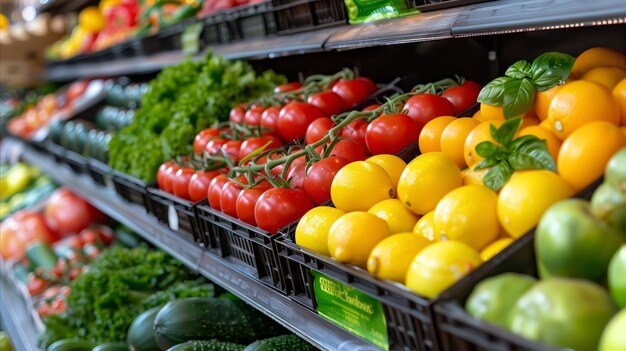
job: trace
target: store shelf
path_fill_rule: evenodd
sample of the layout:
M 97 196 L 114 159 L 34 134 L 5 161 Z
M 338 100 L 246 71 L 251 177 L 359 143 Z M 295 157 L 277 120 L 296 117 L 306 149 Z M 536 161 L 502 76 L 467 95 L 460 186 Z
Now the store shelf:
M 37 346 L 37 329 L 31 316 L 31 313 L 26 304 L 17 291 L 14 284 L 9 281 L 5 271 L 5 267 L 0 267 L 0 317 L 2 320 L 2 325 L 9 334 L 15 350 L 26 350 L 33 351 L 40 350 Z
M 52 158 L 38 152 L 20 143 L 24 149 L 22 156 L 26 161 L 40 168 L 57 182 L 69 187 L 78 194 L 88 199 L 95 206 L 116 220 L 126 225 L 150 242 L 168 253 L 183 263 L 266 314 L 296 334 L 322 350 L 361 351 L 374 351 L 380 349 L 344 330 L 339 328 L 293 301 L 231 266 L 227 261 L 204 250 L 193 242 L 184 240 L 176 233 L 164 227 L 154 219 L 148 216 L 142 208 L 128 204 L 110 190 L 99 186 L 86 177 L 77 175 L 68 168 L 56 163 Z

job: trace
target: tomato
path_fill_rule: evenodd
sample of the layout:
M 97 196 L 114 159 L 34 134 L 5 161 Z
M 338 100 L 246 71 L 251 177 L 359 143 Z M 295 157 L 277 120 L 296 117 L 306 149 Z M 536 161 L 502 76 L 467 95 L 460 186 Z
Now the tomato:
M 250 188 L 244 189 L 238 194 L 236 201 L 236 214 L 239 219 L 247 223 L 252 225 L 256 225 L 254 214 L 255 205 L 262 194 L 267 190 L 271 188 L 270 183 L 264 181 Z
M 321 110 L 324 115 L 329 116 L 340 114 L 341 112 L 345 111 L 346 107 L 342 98 L 337 94 L 331 91 L 325 91 L 323 92 L 317 93 L 310 96 L 307 100 L 308 103 L 313 105 L 317 107 Z
M 96 211 L 92 206 L 83 199 L 75 195 L 70 191 L 66 189 L 58 189 L 48 200 L 44 210 L 45 220 L 49 228 L 62 234 L 78 233 L 89 225 L 94 219 L 94 215 Z
M 196 202 L 207 197 L 208 189 L 212 179 L 221 174 L 219 171 L 215 170 L 213 171 L 196 171 L 191 177 L 189 181 L 188 188 L 189 199 L 194 202 Z
M 157 176 L 156 178 L 157 182 L 157 186 L 161 189 L 168 192 L 171 190 L 166 190 L 166 186 L 171 189 L 171 184 L 167 184 L 167 176 L 168 168 L 170 168 L 174 163 L 175 165 L 174 161 L 166 161 L 166 162 L 160 165 L 157 172 Z
M 304 180 L 306 176 L 306 163 L 301 162 L 290 168 L 285 178 L 289 181 L 292 188 L 296 188 L 304 190 Z
M 377 91 L 378 89 L 375 83 L 369 78 L 363 76 L 355 78 L 355 80 L 362 81 L 367 84 L 368 87 L 370 92 L 370 95 Z
M 329 154 L 329 156 L 335 156 L 343 158 L 350 162 L 365 160 L 365 154 L 362 148 L 356 141 L 349 139 L 344 139 L 338 141 L 333 147 L 333 148 Z M 316 148 L 316 152 L 321 155 L 323 149 L 320 145 L 320 147 Z
M 338 95 L 343 99 L 345 107 L 349 109 L 351 107 L 361 102 L 371 95 L 370 90 L 371 88 L 368 83 L 363 80 L 354 79 L 354 80 L 339 81 L 336 85 L 332 87 L 332 91 Z
M 340 137 L 353 140 L 359 144 L 365 153 L 368 153 L 369 151 L 366 144 L 365 138 L 368 122 L 362 119 L 358 119 L 350 123 L 340 131 Z
M 320 205 L 330 200 L 330 192 L 331 184 L 337 172 L 344 166 L 351 162 L 341 157 L 331 156 L 314 163 L 309 169 L 304 180 L 304 189 L 307 194 L 313 201 L 316 205 Z
M 283 84 L 282 84 L 278 86 L 274 89 L 274 93 L 279 93 L 293 91 L 302 88 L 303 85 L 299 82 L 291 82 Z
M 90 228 L 85 228 L 87 229 L 82 230 L 79 235 L 84 244 L 95 244 L 100 242 L 100 238 L 98 233 L 94 230 Z
M 367 112 L 375 110 L 381 106 L 380 104 L 371 104 L 362 109 L 362 112 Z
M 209 141 L 219 136 L 219 129 L 215 128 L 206 128 L 198 133 L 195 137 L 193 145 L 195 153 L 200 153 L 205 147 Z
M 51 308 L 53 314 L 58 314 L 66 311 L 67 309 L 67 304 L 63 296 L 57 296 L 50 304 L 50 310 Z
M 260 124 L 261 127 L 267 129 L 263 131 L 264 136 L 268 134 L 280 137 L 277 126 L 280 111 L 282 108 L 282 106 L 271 106 L 266 109 L 262 114 Z
M 262 117 L 262 115 L 265 110 L 265 108 L 260 106 L 256 106 L 251 108 L 247 111 L 246 112 L 244 116 L 244 123 L 250 126 L 255 126 L 259 125 Z
M 471 81 L 465 81 L 464 84 L 446 89 L 443 93 L 442 96 L 452 103 L 457 115 L 464 112 L 477 102 L 476 101 L 482 87 L 478 83 Z
M 278 130 L 283 139 L 287 141 L 293 141 L 304 137 L 306 133 L 307 128 L 311 122 L 318 118 L 323 117 L 323 114 L 320 109 L 313 105 L 307 103 L 297 102 L 294 101 L 289 103 L 282 108 L 280 112 L 277 124 Z
M 225 143 L 229 141 L 229 140 L 221 138 L 217 138 L 210 140 L 206 145 L 204 149 L 209 155 L 215 155 L 219 154 L 222 147 Z
M 305 143 L 309 145 L 314 143 L 318 141 L 323 138 L 329 130 L 333 127 L 334 123 L 331 118 L 327 117 L 321 117 L 311 122 L 308 127 L 306 131 L 305 138 Z
M 217 210 L 221 210 L 220 204 L 220 200 L 222 189 L 224 185 L 229 180 L 225 174 L 220 174 L 211 180 L 208 190 L 207 197 L 208 197 L 209 205 L 213 208 Z
M 272 234 L 276 234 L 280 229 L 297 220 L 305 214 L 309 210 L 315 206 L 303 190 L 298 189 L 280 188 L 273 188 L 264 192 L 259 198 L 255 207 L 255 219 L 258 227 Z
M 403 109 L 408 111 L 407 115 L 417 122 L 418 126 L 420 129 L 431 120 L 440 116 L 455 116 L 455 109 L 451 102 L 444 98 L 436 95 L 428 94 L 419 94 L 413 96 L 407 100 Z
M 238 124 L 243 123 L 245 115 L 245 111 L 243 107 L 239 106 L 237 106 L 232 109 L 231 110 L 229 114 L 229 121 L 233 122 Z
M 28 291 L 31 296 L 33 296 L 37 295 L 41 293 L 45 290 L 47 283 L 47 281 L 42 278 L 36 277 L 33 273 L 29 273 L 28 277 L 27 288 Z
M 106 245 L 108 246 L 112 244 L 116 237 L 115 232 L 108 227 L 103 225 L 97 225 L 92 227 L 96 230 L 100 240 Z
M 366 143 L 372 155 L 383 154 L 396 154 L 413 143 L 417 142 L 419 136 L 420 128 L 417 123 L 406 114 L 393 114 L 382 116 L 376 119 L 369 124 L 366 131 Z
M 176 172 L 180 169 L 181 166 L 176 163 L 172 161 L 170 165 L 166 167 L 162 177 L 163 186 L 159 187 L 166 192 L 173 193 L 173 189 L 175 177 Z
M 78 81 L 71 84 L 67 91 L 66 96 L 67 100 L 73 100 L 83 95 L 87 88 L 89 84 L 89 81 L 85 80 L 81 81 Z
M 238 161 L 239 159 L 239 154 L 241 146 L 243 142 L 242 140 L 230 140 L 228 141 L 222 145 L 221 149 L 224 154 L 228 157 L 234 160 Z
M 220 207 L 221 211 L 233 217 L 237 218 L 236 204 L 238 195 L 242 191 L 242 187 L 238 184 L 231 180 L 228 180 L 224 185 L 221 192 L 220 197 Z M 247 183 L 246 176 L 240 176 L 236 178 L 237 182 L 242 183 Z
M 270 150 L 282 146 L 282 142 L 273 136 L 266 136 L 262 137 L 253 137 L 246 140 L 242 142 L 239 152 L 238 159 L 240 160 L 247 156 L 256 150 L 260 148 L 269 143 L 264 150 Z
M 173 194 L 186 200 L 190 200 L 188 188 L 189 188 L 189 183 L 191 178 L 195 172 L 194 168 L 184 166 L 177 170 L 174 178 L 173 189 Z

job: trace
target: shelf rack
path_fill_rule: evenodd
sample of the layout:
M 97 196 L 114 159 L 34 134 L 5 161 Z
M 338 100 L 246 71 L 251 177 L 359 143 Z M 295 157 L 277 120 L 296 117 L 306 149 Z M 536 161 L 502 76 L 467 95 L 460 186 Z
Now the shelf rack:
M 9 334 L 15 350 L 24 350 L 33 351 L 40 350 L 37 345 L 37 336 L 36 327 L 31 316 L 31 312 L 14 284 L 10 282 L 6 274 L 4 267 L 0 267 L 0 316 L 2 321 L 2 325 Z

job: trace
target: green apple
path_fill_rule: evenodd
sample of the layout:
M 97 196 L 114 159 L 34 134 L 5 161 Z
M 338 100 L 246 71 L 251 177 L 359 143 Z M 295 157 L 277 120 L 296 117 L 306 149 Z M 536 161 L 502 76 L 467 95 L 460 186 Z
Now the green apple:
M 626 309 L 622 309 L 618 314 L 614 316 L 605 328 L 600 341 L 598 351 L 622 351 L 626 350 Z
M 596 351 L 600 338 L 605 327 L 617 310 L 607 291 L 597 284 L 582 279 L 562 278 L 550 278 L 538 282 L 520 298 L 510 312 L 508 322 L 508 329 L 521 336 L 555 347 L 572 349 L 578 351 Z
M 536 230 L 535 245 L 538 266 L 542 267 L 540 277 L 552 276 L 575 277 L 601 282 L 605 279 L 609 262 L 614 253 L 618 250 L 622 242 L 620 234 L 606 223 L 592 215 L 588 201 L 580 199 L 568 199 L 551 206 L 542 217 Z
M 598 187 L 592 196 L 591 201 L 591 212 L 597 217 L 602 219 L 606 218 L 611 211 L 617 206 L 626 203 L 626 197 L 612 185 L 605 181 Z
M 608 284 L 609 290 L 614 300 L 620 308 L 626 308 L 626 243 L 616 252 L 610 262 L 608 270 Z
M 622 239 L 626 242 L 626 203 L 617 206 L 611 210 L 611 211 L 604 220 L 622 235 Z
M 609 161 L 605 170 L 605 180 L 609 183 L 614 187 L 622 192 L 626 197 L 626 147 L 624 147 L 615 154 Z

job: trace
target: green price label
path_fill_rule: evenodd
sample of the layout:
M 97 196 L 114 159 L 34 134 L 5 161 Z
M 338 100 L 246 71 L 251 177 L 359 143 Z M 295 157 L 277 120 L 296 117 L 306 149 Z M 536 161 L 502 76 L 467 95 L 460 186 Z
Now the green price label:
M 185 29 L 181 35 L 181 40 L 183 53 L 187 55 L 191 55 L 195 54 L 199 51 L 199 47 L 200 35 L 202 31 L 202 23 L 194 23 L 185 28 Z
M 317 312 L 323 317 L 351 332 L 369 341 L 375 345 L 387 351 L 389 350 L 389 346 L 385 316 L 382 305 L 379 301 L 357 290 L 313 270 L 315 295 L 317 302 Z

